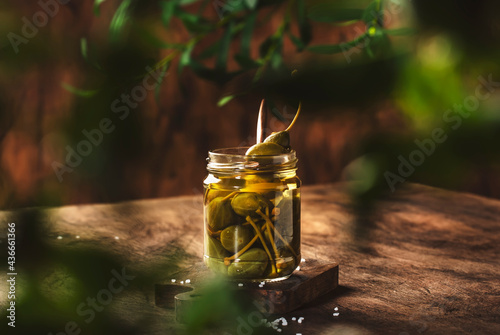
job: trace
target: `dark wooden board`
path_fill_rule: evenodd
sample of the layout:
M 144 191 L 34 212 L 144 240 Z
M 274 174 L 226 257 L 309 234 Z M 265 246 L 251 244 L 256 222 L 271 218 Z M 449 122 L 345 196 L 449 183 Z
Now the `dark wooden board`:
M 250 294 L 256 306 L 260 307 L 262 313 L 269 314 L 281 314 L 288 313 L 334 290 L 338 285 L 338 263 L 309 259 L 300 263 L 300 270 L 295 271 L 288 279 L 282 281 L 261 283 L 257 282 L 250 282 L 228 281 L 227 285 L 229 289 L 239 291 L 245 294 Z M 155 302 L 158 307 L 171 308 L 175 307 L 178 322 L 183 320 L 183 311 L 187 308 L 199 297 L 198 288 L 214 278 L 213 274 L 201 262 L 167 278 L 164 283 L 155 284 Z M 184 282 L 189 279 L 189 283 Z

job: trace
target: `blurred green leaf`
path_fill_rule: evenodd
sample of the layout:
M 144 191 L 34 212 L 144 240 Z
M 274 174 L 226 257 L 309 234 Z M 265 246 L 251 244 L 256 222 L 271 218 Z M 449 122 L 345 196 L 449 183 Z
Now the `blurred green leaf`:
M 233 57 L 237 61 L 241 68 L 245 69 L 246 70 L 258 67 L 261 65 L 261 62 L 256 61 L 249 57 L 241 54 L 237 54 Z
M 94 5 L 93 10 L 95 15 L 98 16 L 100 15 L 100 5 L 107 0 L 94 0 Z
M 259 0 L 244 0 L 245 4 L 246 4 L 247 8 L 252 10 L 256 8 L 258 1 Z
M 221 40 L 220 48 L 219 49 L 218 56 L 216 60 L 215 69 L 219 71 L 225 71 L 229 52 L 229 49 L 231 41 L 231 33 L 234 25 L 235 24 L 231 21 L 227 27 L 225 32 Z
M 200 1 L 201 0 L 178 0 L 179 4 L 182 5 L 186 5 Z
M 362 15 L 362 20 L 366 23 L 370 23 L 374 21 L 380 25 L 381 27 L 383 23 L 381 20 L 383 19 L 383 13 L 380 12 L 380 0 L 373 0 L 364 11 Z
M 85 38 L 81 38 L 80 45 L 81 43 L 81 52 L 84 59 L 88 61 L 88 48 L 87 39 Z
M 63 88 L 72 93 L 79 96 L 88 98 L 89 97 L 93 96 L 99 92 L 98 90 L 83 90 L 75 87 L 69 84 L 63 82 L 62 85 Z
M 319 4 L 311 7 L 309 10 L 308 16 L 311 20 L 319 22 L 334 22 L 354 20 L 359 20 L 362 18 L 364 11 L 363 9 L 353 8 L 340 8 L 337 4 L 325 3 L 323 4 Z
M 272 53 L 270 60 L 271 67 L 274 69 L 278 69 L 282 64 L 283 63 L 282 52 L 283 39 L 282 36 L 275 42 L 275 47 Z
M 129 20 L 129 12 L 130 6 L 132 2 L 131 0 L 124 0 L 120 5 L 114 15 L 110 25 L 110 38 L 113 43 L 118 41 L 123 30 L 126 24 Z
M 287 34 L 292 42 L 297 48 L 298 51 L 303 51 L 306 46 L 302 41 L 301 39 L 293 35 L 292 33 L 288 32 L 287 33 Z
M 228 96 L 223 97 L 218 101 L 217 106 L 220 107 L 221 107 L 225 105 L 229 102 L 234 98 L 235 98 L 235 95 L 230 95 Z
M 160 6 L 162 10 L 162 16 L 161 16 L 163 24 L 166 26 L 168 26 L 177 6 L 178 1 L 160 1 Z
M 179 62 L 178 72 L 181 73 L 183 69 L 185 66 L 189 66 L 191 63 L 191 57 L 192 51 L 194 48 L 195 43 L 190 43 L 181 55 Z
M 297 5 L 298 15 L 297 17 L 299 28 L 300 33 L 301 41 L 304 46 L 308 44 L 311 40 L 312 36 L 311 31 L 311 27 L 310 23 L 307 18 L 307 14 L 304 0 L 297 0 Z M 298 49 L 303 49 L 303 47 Z
M 250 55 L 250 50 L 251 40 L 253 33 L 254 28 L 257 15 L 257 12 L 254 12 L 248 16 L 245 23 L 242 33 L 241 38 L 240 50 L 240 54 L 249 57 Z
M 188 31 L 192 33 L 204 33 L 213 31 L 216 28 L 212 25 L 202 17 L 190 13 L 178 7 L 175 10 L 175 15 L 181 20 Z

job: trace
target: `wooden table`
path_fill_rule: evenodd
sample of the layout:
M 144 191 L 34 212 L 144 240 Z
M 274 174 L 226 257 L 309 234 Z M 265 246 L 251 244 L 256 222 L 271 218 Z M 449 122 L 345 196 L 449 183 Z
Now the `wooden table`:
M 399 190 L 391 197 L 380 201 L 376 212 L 371 215 L 371 232 L 361 240 L 356 240 L 353 234 L 356 218 L 343 184 L 302 187 L 302 239 L 303 257 L 337 261 L 340 263 L 339 287 L 333 293 L 285 316 L 289 323 L 281 334 L 460 334 L 464 333 L 485 334 L 500 334 L 500 201 L 413 184 Z M 170 278 L 171 274 L 200 260 L 202 252 L 202 216 L 201 195 L 137 201 L 117 204 L 70 206 L 47 210 L 44 238 L 52 245 L 69 250 L 81 247 L 101 248 L 121 256 L 126 271 L 137 278 L 133 280 L 140 284 L 115 296 L 108 308 L 110 315 L 125 316 L 133 325 L 139 313 L 151 317 L 142 329 L 144 334 L 176 334 L 180 326 L 173 322 L 175 311 L 155 307 L 153 287 L 156 281 Z M 9 213 L 3 212 L 0 216 L 0 222 L 6 222 Z M 155 278 L 142 276 L 156 268 Z M 302 324 L 291 321 L 292 317 L 304 317 Z M 168 267 L 174 260 L 177 265 Z

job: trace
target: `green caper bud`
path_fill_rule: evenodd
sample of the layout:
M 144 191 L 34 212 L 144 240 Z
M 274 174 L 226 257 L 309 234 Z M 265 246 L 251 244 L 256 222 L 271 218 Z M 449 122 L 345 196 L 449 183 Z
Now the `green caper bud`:
M 207 222 L 210 229 L 214 231 L 222 230 L 223 229 L 230 225 L 238 223 L 239 220 L 236 216 L 232 208 L 229 200 L 223 200 L 223 197 L 217 197 L 210 202 L 207 207 Z
M 213 200 L 218 197 L 225 197 L 231 193 L 231 191 L 227 191 L 214 189 L 210 189 L 206 192 L 205 203 L 206 204 L 207 204 Z
M 232 277 L 241 278 L 257 278 L 263 274 L 268 264 L 268 257 L 266 253 L 263 249 L 259 248 L 252 248 L 247 251 L 228 267 L 228 275 Z
M 259 143 L 254 145 L 248 149 L 245 155 L 250 156 L 270 156 L 282 154 L 286 153 L 287 151 L 285 148 L 280 145 L 276 143 L 271 142 L 268 142 L 264 143 Z
M 207 237 L 206 244 L 206 248 L 205 252 L 207 256 L 214 258 L 217 258 L 222 259 L 229 256 L 228 252 L 218 240 L 209 236 L 205 236 Z
M 264 140 L 264 143 L 275 143 L 279 145 L 288 150 L 290 150 L 290 136 L 288 131 L 284 130 L 284 131 L 277 132 L 270 135 Z
M 220 236 L 220 240 L 223 247 L 227 250 L 231 252 L 235 253 L 244 247 L 250 242 L 253 237 L 253 229 L 249 226 L 233 225 L 223 230 Z
M 244 217 L 249 216 L 257 216 L 256 211 L 260 209 L 264 214 L 266 206 L 267 207 L 273 206 L 267 199 L 256 193 L 240 193 L 233 197 L 231 204 L 234 211 L 237 214 Z

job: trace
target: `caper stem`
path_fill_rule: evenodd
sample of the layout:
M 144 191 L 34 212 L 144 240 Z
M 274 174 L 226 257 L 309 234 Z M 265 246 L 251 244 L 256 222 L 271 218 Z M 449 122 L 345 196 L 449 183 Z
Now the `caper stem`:
M 239 192 L 237 191 L 235 191 L 231 193 L 222 199 L 221 201 L 225 201 L 232 197 Z
M 266 222 L 266 224 L 270 225 L 270 226 L 274 231 L 279 238 L 284 242 L 287 247 L 293 254 L 297 259 L 297 255 L 293 249 L 290 245 L 276 229 L 275 227 L 267 216 L 259 209 L 256 211 Z
M 207 230 L 208 230 L 210 236 L 215 237 L 220 235 L 222 231 L 223 230 L 221 230 L 214 232 L 207 226 Z
M 274 261 L 268 247 L 267 248 L 266 242 L 258 227 L 257 227 L 255 223 L 251 218 L 250 216 L 247 216 L 246 219 L 252 226 L 256 232 L 258 236 L 261 241 L 264 248 L 271 262 L 272 268 L 272 274 L 275 274 L 276 272 L 276 267 L 274 263 Z
M 276 246 L 273 236 L 272 237 L 271 227 L 269 224 L 270 220 L 269 219 L 269 209 L 270 208 L 266 207 L 266 218 L 267 218 L 265 226 L 266 226 L 266 231 L 267 233 L 272 246 L 275 254 L 275 259 L 279 258 L 279 253 Z
M 301 102 L 299 102 L 299 104 L 298 109 L 294 118 L 291 123 L 285 131 L 289 131 L 292 127 L 296 121 L 300 113 L 301 109 Z

